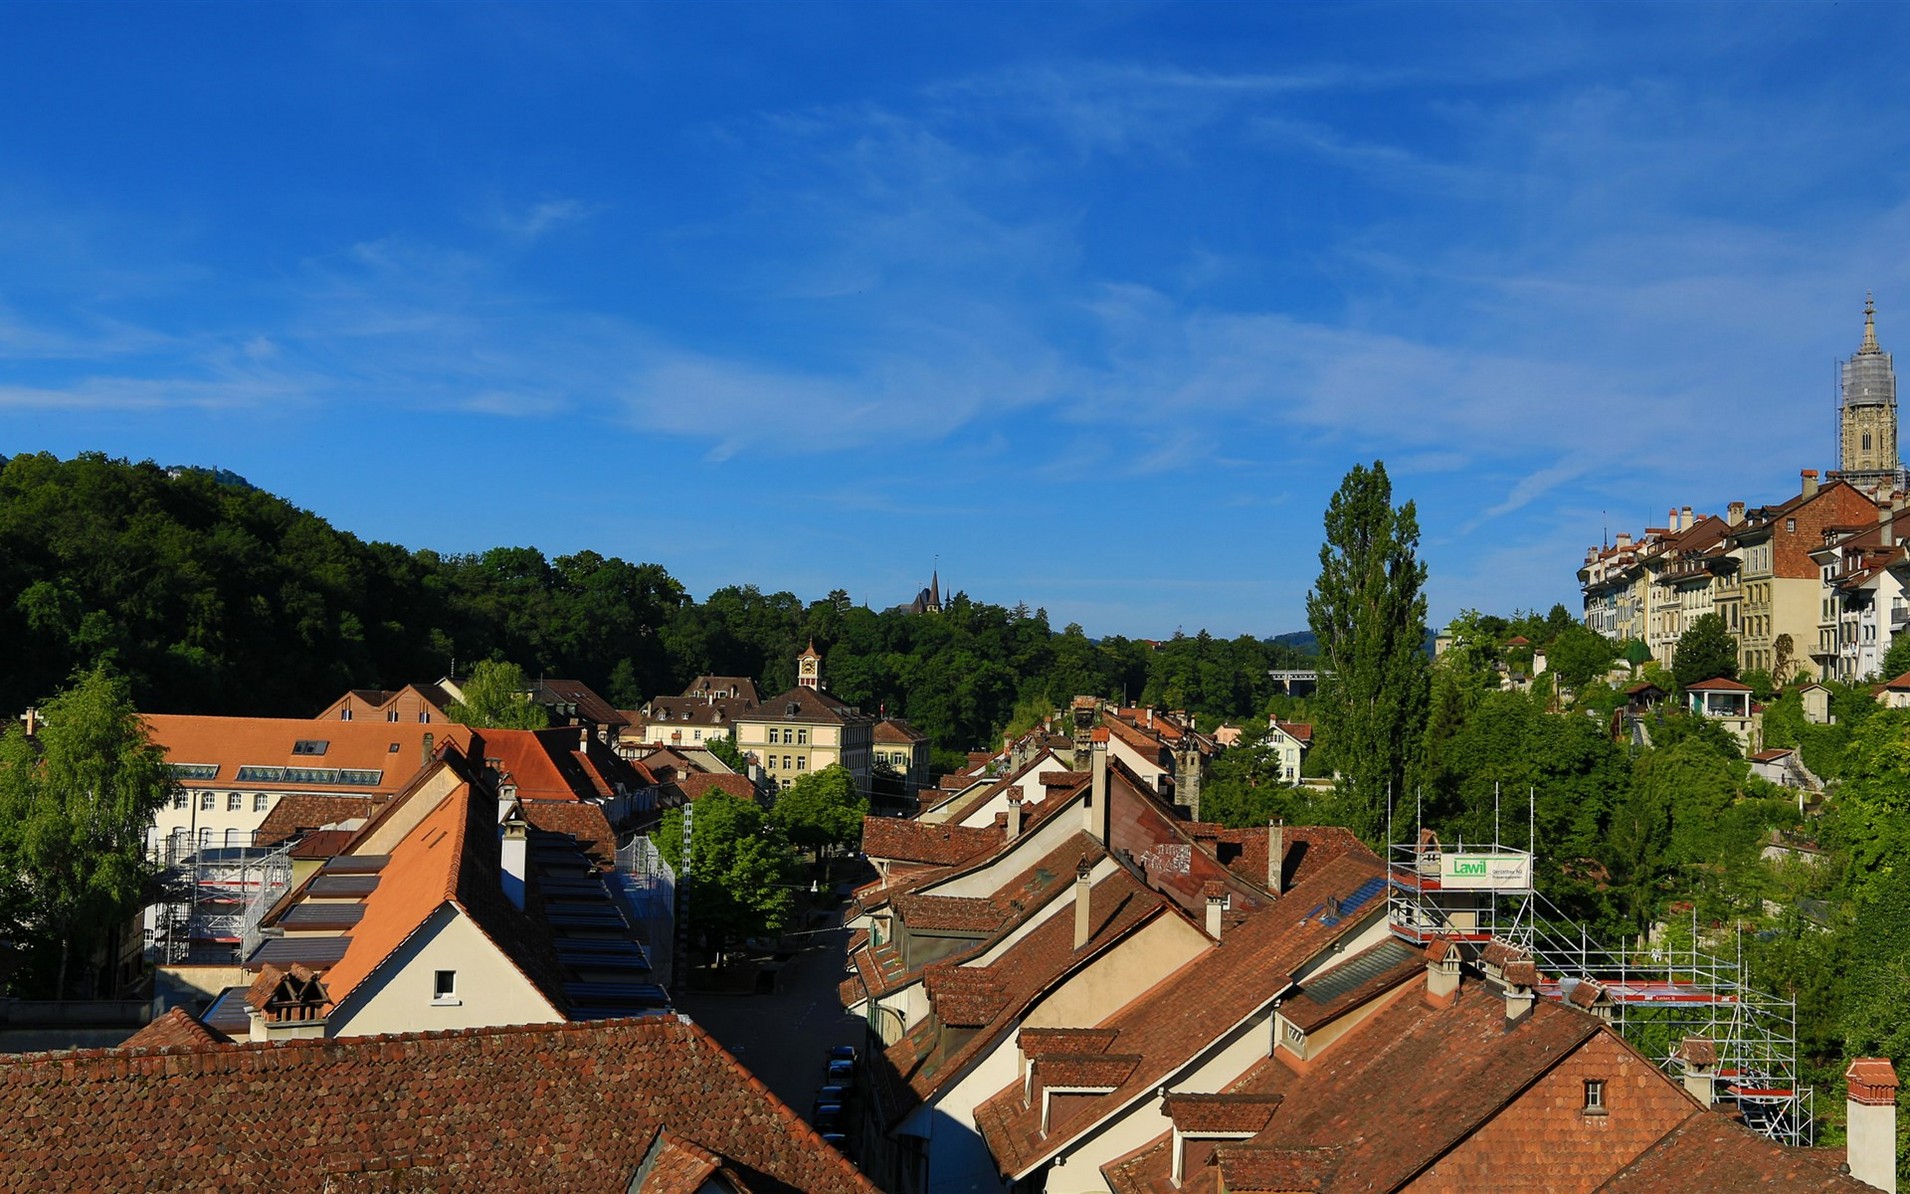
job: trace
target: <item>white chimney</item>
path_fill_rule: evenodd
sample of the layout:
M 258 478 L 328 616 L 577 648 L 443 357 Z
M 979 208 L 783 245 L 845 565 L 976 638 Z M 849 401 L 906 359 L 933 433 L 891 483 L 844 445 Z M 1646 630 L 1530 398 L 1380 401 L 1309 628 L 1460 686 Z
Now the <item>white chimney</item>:
M 1094 866 L 1085 856 L 1077 865 L 1074 892 L 1074 949 L 1079 950 L 1086 945 L 1091 935 L 1091 885 L 1090 878 Z
M 1108 768 L 1107 745 L 1104 741 L 1090 744 L 1090 782 L 1089 801 L 1084 810 L 1084 830 L 1107 846 L 1105 827 L 1108 821 L 1104 808 L 1108 798 Z
M 1023 824 L 1023 798 L 1019 789 L 1011 789 L 1007 797 L 1008 807 L 1005 840 L 1011 842 L 1019 837 Z
M 1206 887 L 1206 912 L 1205 925 L 1208 935 L 1217 941 L 1221 938 L 1223 929 L 1223 914 L 1225 909 L 1226 899 L 1224 888 L 1217 882 L 1210 882 Z
M 1888 1058 L 1856 1058 L 1846 1072 L 1847 1094 L 1847 1165 L 1852 1177 L 1891 1194 L 1896 1192 L 1896 1100 L 1899 1080 Z
M 1269 830 L 1267 873 L 1267 889 L 1276 896 L 1283 895 L 1285 841 L 1284 822 L 1282 818 L 1272 823 Z
M 514 804 L 501 825 L 501 853 L 500 857 L 501 885 L 506 896 L 517 909 L 524 909 L 526 902 L 527 850 L 527 825 L 523 817 L 521 807 Z
M 1806 498 L 1814 496 L 1818 491 L 1818 472 L 1814 469 L 1804 469 L 1800 471 L 1801 487 L 1801 495 Z
M 1682 511 L 1681 526 L 1681 530 L 1688 530 L 1692 529 L 1695 523 L 1693 507 L 1687 505 L 1683 507 Z

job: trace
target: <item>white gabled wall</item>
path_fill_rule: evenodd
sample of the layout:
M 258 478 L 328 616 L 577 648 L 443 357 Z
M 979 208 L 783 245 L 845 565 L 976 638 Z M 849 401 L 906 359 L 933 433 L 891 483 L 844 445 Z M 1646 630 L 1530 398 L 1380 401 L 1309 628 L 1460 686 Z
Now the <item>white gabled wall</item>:
M 557 1022 L 563 1019 L 541 993 L 476 925 L 453 905 L 446 902 L 382 966 L 361 981 L 329 1018 L 328 1035 L 343 1036 Z M 433 1001 L 435 973 L 444 969 L 457 972 L 455 1001 Z

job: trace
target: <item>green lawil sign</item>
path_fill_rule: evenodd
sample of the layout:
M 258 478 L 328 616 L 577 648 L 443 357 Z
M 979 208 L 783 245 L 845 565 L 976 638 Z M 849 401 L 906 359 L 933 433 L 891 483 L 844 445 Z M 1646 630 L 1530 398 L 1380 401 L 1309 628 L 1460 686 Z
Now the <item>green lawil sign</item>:
M 1441 887 L 1451 890 L 1479 890 L 1524 892 L 1532 890 L 1531 857 L 1524 853 L 1448 853 L 1441 856 Z

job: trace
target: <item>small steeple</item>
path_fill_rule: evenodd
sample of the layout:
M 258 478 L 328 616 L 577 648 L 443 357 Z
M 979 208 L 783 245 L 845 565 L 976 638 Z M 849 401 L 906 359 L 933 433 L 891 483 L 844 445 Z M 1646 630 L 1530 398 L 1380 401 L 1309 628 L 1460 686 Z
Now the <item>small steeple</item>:
M 812 639 L 806 650 L 797 658 L 798 668 L 797 681 L 799 686 L 819 691 L 821 687 L 821 678 L 820 669 L 823 656 L 816 650 Z
M 1876 354 L 1881 352 L 1875 333 L 1874 316 L 1875 311 L 1874 298 L 1871 292 L 1867 291 L 1865 311 L 1865 329 L 1862 343 L 1859 350 L 1859 354 Z

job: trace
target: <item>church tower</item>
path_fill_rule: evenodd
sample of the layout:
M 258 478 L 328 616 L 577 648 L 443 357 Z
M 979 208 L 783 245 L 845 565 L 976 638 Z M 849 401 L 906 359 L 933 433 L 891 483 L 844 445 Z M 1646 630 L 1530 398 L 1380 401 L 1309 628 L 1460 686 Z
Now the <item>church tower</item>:
M 1896 490 L 1904 487 L 1898 453 L 1896 383 L 1891 355 L 1882 351 L 1875 336 L 1874 301 L 1867 294 L 1863 340 L 1856 354 L 1842 363 L 1839 408 L 1839 476 L 1859 488 L 1871 493 L 1887 485 Z
M 797 683 L 801 687 L 819 691 L 821 687 L 821 670 L 822 656 L 811 641 L 806 649 L 798 658 Z

